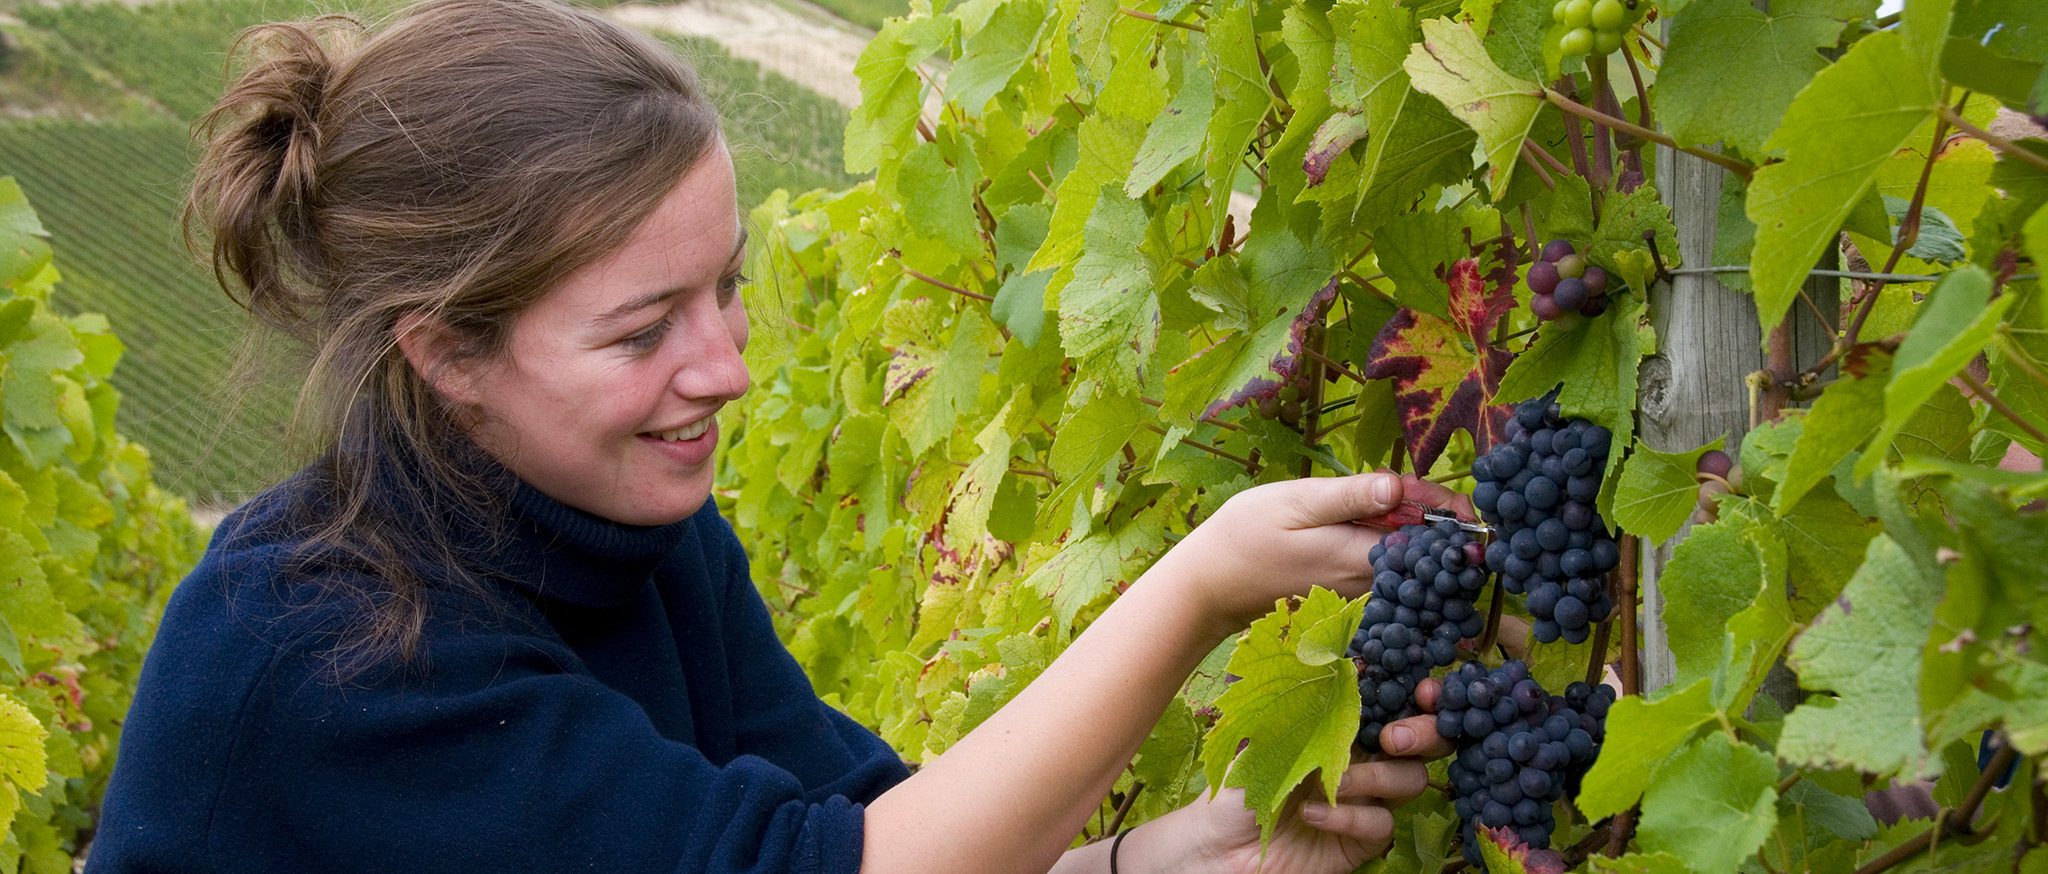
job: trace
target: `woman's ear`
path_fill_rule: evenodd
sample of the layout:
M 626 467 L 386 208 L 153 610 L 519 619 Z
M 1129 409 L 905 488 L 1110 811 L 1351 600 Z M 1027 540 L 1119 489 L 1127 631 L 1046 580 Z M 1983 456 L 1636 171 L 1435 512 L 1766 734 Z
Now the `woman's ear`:
M 479 399 L 474 376 L 467 360 L 458 354 L 460 344 L 454 332 L 436 317 L 425 313 L 413 312 L 400 317 L 393 327 L 396 343 L 410 365 L 437 393 L 458 406 L 475 406 Z

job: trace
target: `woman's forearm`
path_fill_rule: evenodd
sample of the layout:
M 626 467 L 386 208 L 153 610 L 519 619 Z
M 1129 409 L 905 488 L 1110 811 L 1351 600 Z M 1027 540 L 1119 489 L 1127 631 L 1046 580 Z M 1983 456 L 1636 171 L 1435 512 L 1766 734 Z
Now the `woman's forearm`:
M 1013 700 L 907 781 L 876 798 L 866 809 L 863 872 L 1042 872 L 1051 868 L 1091 816 L 1190 672 L 1225 633 L 1178 594 L 1171 554 L 1146 573 Z

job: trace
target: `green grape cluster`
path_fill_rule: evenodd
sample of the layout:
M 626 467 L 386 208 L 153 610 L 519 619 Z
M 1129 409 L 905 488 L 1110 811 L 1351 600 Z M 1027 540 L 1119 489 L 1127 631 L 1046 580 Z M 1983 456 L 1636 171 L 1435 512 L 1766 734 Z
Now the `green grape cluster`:
M 1559 38 L 1559 50 L 1564 57 L 1571 57 L 1591 54 L 1604 57 L 1622 46 L 1624 36 L 1637 17 L 1639 9 L 1645 5 L 1644 0 L 1557 0 L 1552 9 L 1553 20 L 1568 28 Z

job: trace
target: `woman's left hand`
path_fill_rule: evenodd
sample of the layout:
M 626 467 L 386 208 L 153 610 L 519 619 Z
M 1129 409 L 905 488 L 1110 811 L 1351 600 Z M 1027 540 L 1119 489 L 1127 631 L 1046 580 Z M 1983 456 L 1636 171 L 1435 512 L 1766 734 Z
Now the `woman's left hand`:
M 1140 863 L 1119 865 L 1121 871 L 1177 870 L 1282 874 L 1342 874 L 1386 853 L 1391 845 L 1394 827 L 1391 809 L 1418 796 L 1427 785 L 1426 760 L 1448 755 L 1452 746 L 1437 734 L 1431 714 L 1396 721 L 1382 730 L 1381 745 L 1392 758 L 1351 764 L 1340 781 L 1336 804 L 1330 806 L 1306 791 L 1284 812 L 1261 859 L 1260 830 L 1253 813 L 1245 807 L 1242 789 L 1228 789 L 1197 801 L 1149 825 L 1160 833 L 1146 836 L 1147 847 L 1172 842 L 1180 846 L 1160 856 L 1186 859 L 1183 864 L 1159 868 Z M 1438 683 L 1428 679 L 1418 687 L 1417 700 L 1433 713 Z M 1124 861 L 1136 862 L 1153 854 L 1136 857 L 1126 845 Z

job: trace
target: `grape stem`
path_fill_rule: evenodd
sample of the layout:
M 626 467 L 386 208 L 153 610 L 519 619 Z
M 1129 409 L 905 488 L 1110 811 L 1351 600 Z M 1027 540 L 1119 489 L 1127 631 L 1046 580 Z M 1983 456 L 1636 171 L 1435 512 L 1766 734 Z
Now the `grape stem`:
M 1593 132 L 1594 136 L 1592 166 L 1595 175 L 1592 181 L 1595 187 L 1604 190 L 1611 189 L 1613 180 L 1613 142 L 1609 127 L 1595 123 Z M 1589 58 L 1587 64 L 1593 100 L 1599 112 L 1605 113 L 1609 111 L 1611 91 L 1608 80 L 1608 71 L 1604 59 L 1595 60 Z
M 2028 421 L 1995 394 L 1966 368 L 1957 374 L 1976 397 L 1982 400 L 1994 410 L 2016 425 L 2036 440 L 2048 442 L 2048 432 L 2044 432 L 2038 425 Z
M 1370 380 L 1339 363 L 1311 346 L 1304 346 L 1303 351 L 1305 357 L 1312 359 L 1319 363 L 1324 367 L 1361 385 L 1370 385 Z
M 1210 416 L 1203 416 L 1200 421 L 1205 424 L 1210 424 L 1229 431 L 1241 431 L 1241 427 L 1233 423 L 1220 420 Z M 1140 401 L 1155 408 L 1163 408 L 1163 402 L 1147 397 L 1141 397 Z
M 1584 105 L 1554 90 L 1544 89 L 1540 94 L 1536 94 L 1572 116 L 1585 119 L 1599 125 L 1677 150 L 1725 168 L 1746 180 L 1752 178 L 1755 168 L 1748 163 L 1706 150 L 1681 145 L 1667 136 Z M 2048 159 L 2038 159 L 2043 161 L 2044 169 L 2048 169 Z
M 1997 779 L 2017 759 L 2018 749 L 2009 745 L 1999 751 L 1985 767 L 1961 805 L 1942 814 L 1928 830 L 1900 845 L 1857 870 L 1855 874 L 1877 874 L 1916 856 L 1939 839 L 1970 834 L 1972 830 L 1971 824 L 1983 800 Z
M 1101 835 L 1110 835 L 1119 831 L 1135 801 L 1146 785 L 1143 781 L 1134 781 L 1115 811 L 1110 822 Z
M 1246 458 L 1197 440 L 1187 439 L 1182 439 L 1179 445 L 1185 445 L 1217 456 L 1236 463 L 1246 468 L 1247 472 L 1252 475 L 1257 475 L 1261 468 L 1256 462 Z M 1156 434 L 1164 436 L 1167 432 L 1163 427 L 1153 423 L 1146 423 L 1145 427 Z
M 1523 145 L 1524 151 L 1530 155 L 1540 160 L 1557 175 L 1568 175 L 1573 171 L 1553 155 L 1530 140 L 1525 139 Z M 1535 239 L 1533 229 L 1530 233 L 1531 239 Z M 1535 260 L 1533 255 L 1531 260 Z
M 965 297 L 987 303 L 993 303 L 994 297 L 981 294 L 950 284 L 900 263 L 900 254 L 897 256 L 900 268 L 907 275 L 920 281 Z
M 1547 190 L 1552 190 L 1556 189 L 1556 183 L 1543 164 L 1535 159 L 1531 154 L 1536 151 L 1530 141 L 1525 139 L 1522 144 L 1521 155 L 1522 162 L 1528 166 L 1537 176 Z

